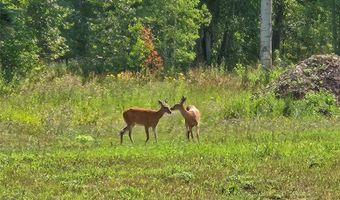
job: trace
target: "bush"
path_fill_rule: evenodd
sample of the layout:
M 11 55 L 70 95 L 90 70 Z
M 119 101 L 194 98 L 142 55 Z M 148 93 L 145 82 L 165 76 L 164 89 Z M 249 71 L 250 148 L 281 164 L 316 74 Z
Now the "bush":
M 225 112 L 224 117 L 227 118 L 255 117 L 276 117 L 280 116 L 291 117 L 307 117 L 330 116 L 338 114 L 340 110 L 337 105 L 335 96 L 327 90 L 323 90 L 319 92 L 311 92 L 307 93 L 303 99 L 296 99 L 292 97 L 281 98 L 277 98 L 274 93 L 256 94 L 252 95 L 249 93 L 242 95 L 238 95 L 239 98 L 235 98 L 233 102 L 225 107 Z
M 274 94 L 270 93 L 265 95 L 264 95 L 252 100 L 251 107 L 251 111 L 253 116 L 265 116 L 269 117 L 274 116 L 280 116 L 284 107 L 284 101 L 276 98 Z
M 286 116 L 300 117 L 303 116 L 313 116 L 324 115 L 329 116 L 335 114 L 339 112 L 339 108 L 337 106 L 336 102 L 336 98 L 333 94 L 326 90 L 322 90 L 319 92 L 314 92 L 316 91 L 308 92 L 303 99 L 299 100 L 290 97 L 286 98 L 285 99 L 285 106 L 283 111 L 283 115 Z

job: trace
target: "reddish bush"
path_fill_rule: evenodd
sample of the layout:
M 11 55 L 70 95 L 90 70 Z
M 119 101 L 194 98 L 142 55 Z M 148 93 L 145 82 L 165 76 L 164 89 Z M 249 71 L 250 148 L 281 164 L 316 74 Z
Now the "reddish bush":
M 145 46 L 148 50 L 148 56 L 147 54 L 143 64 L 144 66 L 150 69 L 154 69 L 159 70 L 163 68 L 163 60 L 155 48 L 153 42 L 151 30 L 152 29 L 144 27 L 141 29 L 142 35 L 142 39 L 144 40 Z

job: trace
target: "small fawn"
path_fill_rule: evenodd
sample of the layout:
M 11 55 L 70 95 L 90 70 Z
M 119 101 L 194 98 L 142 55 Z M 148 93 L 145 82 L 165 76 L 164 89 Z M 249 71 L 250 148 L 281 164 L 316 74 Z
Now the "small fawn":
M 135 143 L 133 142 L 132 133 L 132 129 L 136 124 L 145 126 L 146 138 L 145 144 L 148 142 L 149 138 L 149 128 L 151 127 L 153 131 L 156 143 L 157 143 L 157 130 L 156 128 L 158 123 L 160 119 L 164 114 L 165 113 L 171 114 L 171 111 L 169 107 L 166 102 L 163 102 L 159 100 L 158 103 L 160 104 L 161 108 L 157 111 L 148 109 L 140 108 L 130 108 L 123 112 L 123 118 L 127 125 L 120 131 L 120 142 L 122 145 L 123 141 L 123 136 L 126 131 L 129 131 L 129 136 L 131 143 Z
M 172 110 L 179 110 L 183 117 L 184 117 L 185 121 L 186 132 L 188 141 L 190 141 L 190 134 L 193 141 L 194 139 L 192 129 L 192 128 L 196 126 L 196 135 L 198 143 L 199 141 L 199 127 L 200 115 L 201 115 L 199 111 L 194 105 L 190 105 L 185 109 L 183 104 L 186 100 L 186 97 L 183 96 L 180 101 L 180 102 L 174 105 L 171 109 Z

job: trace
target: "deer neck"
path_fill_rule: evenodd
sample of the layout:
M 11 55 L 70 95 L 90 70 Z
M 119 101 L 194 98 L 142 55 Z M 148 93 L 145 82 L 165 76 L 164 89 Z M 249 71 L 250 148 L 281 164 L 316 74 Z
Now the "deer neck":
M 164 114 L 165 113 L 162 109 L 161 107 L 156 113 L 157 118 L 160 119 Z
M 187 110 L 185 109 L 183 105 L 179 108 L 179 110 L 180 112 L 184 118 L 188 118 L 189 114 Z

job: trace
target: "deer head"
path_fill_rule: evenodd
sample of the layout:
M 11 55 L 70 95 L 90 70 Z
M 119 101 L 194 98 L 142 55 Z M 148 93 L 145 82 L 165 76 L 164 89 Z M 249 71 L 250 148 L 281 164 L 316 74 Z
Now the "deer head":
M 186 97 L 182 96 L 182 97 L 179 103 L 175 104 L 172 108 L 171 106 L 171 110 L 180 110 L 178 109 L 183 108 L 183 105 L 186 100 Z
M 169 106 L 169 104 L 168 106 L 166 99 L 163 103 L 161 100 L 158 100 L 158 102 L 161 106 L 161 108 L 162 112 L 166 113 L 171 114 L 171 110 Z

